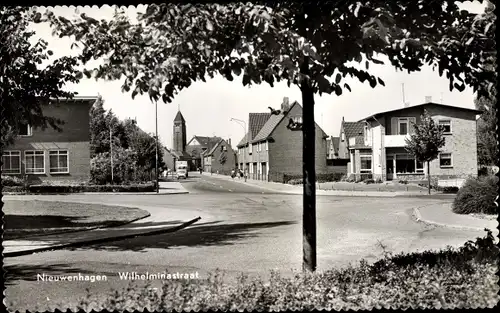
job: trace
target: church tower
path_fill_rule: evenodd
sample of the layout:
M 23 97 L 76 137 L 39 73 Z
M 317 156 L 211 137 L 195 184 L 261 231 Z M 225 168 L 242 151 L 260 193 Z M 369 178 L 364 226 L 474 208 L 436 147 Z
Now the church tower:
M 179 110 L 174 120 L 173 133 L 173 149 L 174 151 L 183 152 L 185 151 L 186 145 L 187 134 L 186 133 L 186 124 L 185 120 L 180 111 Z

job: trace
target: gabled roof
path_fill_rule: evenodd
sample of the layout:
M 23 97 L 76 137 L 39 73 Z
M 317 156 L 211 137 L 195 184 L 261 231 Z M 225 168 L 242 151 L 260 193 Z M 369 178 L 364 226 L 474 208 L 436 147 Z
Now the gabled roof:
M 184 151 L 177 151 L 171 150 L 170 153 L 175 157 L 180 160 L 185 160 L 192 159 L 191 155 Z
M 219 147 L 222 142 L 226 142 L 224 141 L 226 140 L 222 139 L 218 141 L 212 148 L 205 156 L 209 156 L 213 155 L 213 154 L 217 148 L 218 147 Z
M 271 113 L 250 113 L 249 116 L 249 129 L 251 136 L 250 140 L 253 140 L 257 135 L 269 119 L 271 117 Z
M 270 114 L 272 113 L 249 113 L 249 120 L 248 131 L 245 135 L 240 141 L 237 146 L 238 147 L 244 146 L 244 145 L 253 140 L 263 127 L 272 115 Z
M 246 133 L 245 135 L 240 141 L 237 146 L 238 148 L 243 146 L 247 144 L 248 140 L 249 137 L 250 139 L 250 132 Z
M 426 102 L 428 103 L 424 103 L 407 107 L 395 109 L 387 111 L 377 113 L 370 115 L 370 116 L 359 121 L 360 122 L 371 119 L 372 118 L 376 118 L 379 116 L 387 114 L 406 110 L 415 108 L 416 107 L 423 107 L 432 105 L 444 108 L 452 109 L 460 111 L 466 111 L 477 114 L 482 114 L 482 111 L 479 110 L 460 107 L 441 104 L 436 103 L 432 102 Z
M 196 136 L 195 134 L 188 144 L 188 147 L 194 138 L 197 142 L 199 142 L 201 146 L 205 147 L 208 149 L 210 149 L 213 145 L 218 143 L 222 138 L 221 137 L 213 136 L 212 137 L 206 136 Z
M 176 121 L 185 122 L 185 120 L 181 112 L 179 111 L 178 111 L 174 119 L 174 123 Z
M 275 129 L 278 125 L 285 117 L 285 112 L 280 112 L 280 114 L 278 115 L 272 115 L 266 123 L 262 128 L 260 132 L 255 137 L 252 142 L 256 142 L 260 141 L 265 140 L 270 137 Z M 297 105 L 302 108 L 300 104 L 296 101 L 294 101 L 290 106 L 286 113 L 287 113 L 296 105 Z M 324 137 L 326 135 L 319 125 L 315 123 L 317 128 L 324 134 Z
M 333 146 L 334 152 L 338 152 L 339 148 L 339 146 L 340 138 L 338 137 L 333 137 L 332 135 L 331 140 Z
M 348 138 L 359 136 L 360 134 L 364 132 L 364 124 L 362 121 L 356 122 L 347 122 L 343 121 L 342 124 L 346 140 L 348 140 Z

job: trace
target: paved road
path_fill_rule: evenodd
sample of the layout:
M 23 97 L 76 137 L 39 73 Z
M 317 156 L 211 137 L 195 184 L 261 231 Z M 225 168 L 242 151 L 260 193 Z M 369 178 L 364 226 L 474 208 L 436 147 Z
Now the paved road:
M 5 267 L 8 271 L 6 297 L 7 303 L 15 301 L 13 308 L 21 310 L 33 309 L 35 305 L 47 305 L 52 309 L 57 308 L 57 303 L 76 304 L 78 299 L 85 295 L 84 288 L 89 288 L 93 293 L 103 295 L 111 288 L 124 288 L 129 282 L 118 279 L 118 272 L 131 271 L 152 273 L 167 270 L 171 272 L 198 272 L 201 277 L 218 268 L 227 271 L 229 279 L 240 273 L 267 275 L 271 269 L 278 269 L 285 273 L 302 268 L 301 234 L 302 196 L 270 193 L 264 189 L 208 176 L 194 176 L 182 183 L 191 194 L 164 196 L 133 196 L 121 195 L 95 196 L 77 195 L 44 197 L 59 201 L 87 201 L 114 204 L 140 205 L 188 210 L 198 213 L 203 219 L 194 226 L 176 233 L 120 241 L 71 250 L 63 250 L 5 259 Z M 317 197 L 317 221 L 318 269 L 323 270 L 332 267 L 346 265 L 364 258 L 370 261 L 377 260 L 383 253 L 381 245 L 394 252 L 442 248 L 448 245 L 457 246 L 484 233 L 421 225 L 413 221 L 410 215 L 413 207 L 435 203 L 436 199 L 392 198 L 361 198 L 330 196 Z M 46 282 L 36 281 L 37 274 L 68 275 L 77 273 L 108 276 L 108 282 Z M 161 282 L 153 281 L 153 286 L 158 287 Z

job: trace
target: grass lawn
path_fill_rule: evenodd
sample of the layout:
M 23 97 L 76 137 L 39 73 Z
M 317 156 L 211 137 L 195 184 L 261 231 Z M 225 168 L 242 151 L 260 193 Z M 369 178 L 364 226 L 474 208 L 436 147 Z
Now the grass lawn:
M 329 190 L 352 191 L 380 191 L 389 192 L 412 191 L 421 191 L 423 192 L 427 190 L 426 188 L 419 186 L 415 184 L 402 184 L 391 182 L 393 183 L 377 183 L 369 184 L 361 183 L 339 182 L 326 182 L 324 183 L 319 183 L 319 190 Z
M 4 240 L 23 238 L 30 236 L 50 234 L 54 234 L 71 231 L 79 231 L 98 227 L 115 226 L 123 224 L 142 217 L 148 216 L 150 212 L 136 208 L 130 208 L 118 206 L 112 206 L 96 204 L 90 204 L 59 202 L 43 201 L 36 200 L 31 201 L 8 200 L 4 202 L 3 210 L 4 214 Z

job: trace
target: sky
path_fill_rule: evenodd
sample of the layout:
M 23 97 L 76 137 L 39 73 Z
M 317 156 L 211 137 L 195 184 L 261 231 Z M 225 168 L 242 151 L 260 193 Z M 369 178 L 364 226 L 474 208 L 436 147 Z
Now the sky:
M 231 140 L 234 147 L 242 139 L 245 134 L 242 126 L 229 119 L 234 118 L 247 121 L 250 112 L 270 112 L 268 107 L 279 108 L 285 96 L 291 100 L 301 102 L 300 90 L 295 86 L 288 87 L 285 83 L 277 84 L 272 88 L 266 83 L 244 87 L 239 77 L 230 82 L 219 76 L 205 82 L 195 82 L 189 88 L 181 90 L 172 103 L 165 104 L 161 101 L 157 102 L 158 118 L 158 132 L 161 142 L 168 148 L 172 147 L 173 120 L 179 107 L 186 121 L 188 142 L 193 136 L 217 136 Z M 416 73 L 399 72 L 390 66 L 370 64 L 370 73 L 384 79 L 385 85 L 372 88 L 367 84 L 363 84 L 354 79 L 344 81 L 350 85 L 352 92 L 345 91 L 341 96 L 331 95 L 315 95 L 315 121 L 330 136 L 338 136 L 342 117 L 347 121 L 357 121 L 374 113 L 403 107 L 403 84 L 405 102 L 414 105 L 424 103 L 427 96 L 432 97 L 432 101 L 449 105 L 474 109 L 474 95 L 472 90 L 468 88 L 462 92 L 454 91 L 450 93 L 448 80 L 427 67 Z M 104 109 L 111 109 L 120 119 L 136 118 L 139 126 L 147 132 L 155 133 L 155 106 L 147 95 L 135 97 L 133 101 L 130 93 L 121 93 L 121 81 L 107 81 L 91 79 L 84 79 L 78 85 L 68 84 L 66 89 L 78 92 L 78 96 L 94 96 L 101 95 L 104 100 Z M 34 28 L 36 33 L 35 38 L 42 38 L 49 43 L 48 47 L 54 52 L 54 58 L 77 53 L 71 47 L 72 39 L 54 37 L 48 24 L 37 24 Z M 92 7 L 57 6 L 50 8 L 56 15 L 72 18 L 77 10 L 97 19 L 110 19 L 115 9 L 108 6 Z M 461 7 L 472 12 L 482 13 L 485 6 L 478 2 L 469 2 Z M 133 19 L 138 12 L 144 12 L 147 6 L 126 7 L 127 14 Z

